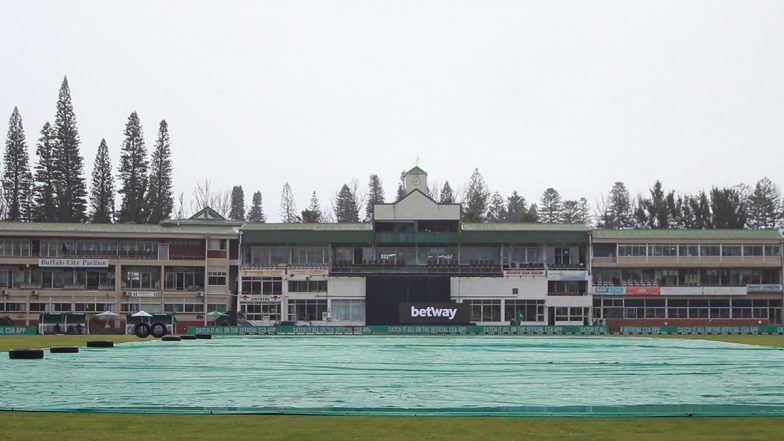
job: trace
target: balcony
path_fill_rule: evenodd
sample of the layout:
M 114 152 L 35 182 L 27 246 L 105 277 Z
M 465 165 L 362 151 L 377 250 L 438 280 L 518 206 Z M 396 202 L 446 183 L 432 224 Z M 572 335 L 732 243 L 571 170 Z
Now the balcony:
M 431 261 L 426 265 L 407 265 L 405 261 L 365 261 L 360 264 L 355 264 L 348 261 L 341 261 L 333 263 L 330 273 L 337 275 L 400 274 L 434 274 L 442 275 L 500 277 L 504 274 L 501 265 L 494 261 L 473 261 L 468 264 L 460 264 L 455 261 L 443 262 Z

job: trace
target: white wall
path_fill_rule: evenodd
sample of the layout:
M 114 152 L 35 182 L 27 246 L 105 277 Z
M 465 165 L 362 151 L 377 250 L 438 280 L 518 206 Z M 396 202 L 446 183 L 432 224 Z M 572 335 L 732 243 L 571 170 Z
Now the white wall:
M 330 297 L 354 297 L 365 298 L 366 294 L 366 279 L 363 277 L 330 277 L 328 280 L 328 292 Z
M 440 205 L 435 203 L 420 192 L 414 192 L 395 204 L 391 205 L 376 205 L 374 208 L 374 219 L 378 221 L 409 220 L 419 220 L 423 219 L 432 220 L 458 220 L 460 217 L 460 206 L 456 204 L 452 205 Z
M 475 277 L 452 277 L 450 281 L 451 293 L 451 299 L 486 297 L 499 298 L 530 299 L 545 299 L 547 296 L 547 279 L 543 277 L 530 278 L 526 277 L 503 278 Z M 513 294 L 513 288 L 518 288 L 518 294 Z

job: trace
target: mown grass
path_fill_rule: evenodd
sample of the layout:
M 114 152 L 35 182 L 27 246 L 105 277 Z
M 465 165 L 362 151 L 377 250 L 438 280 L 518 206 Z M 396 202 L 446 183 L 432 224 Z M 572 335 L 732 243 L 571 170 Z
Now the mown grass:
M 780 439 L 784 428 L 784 418 L 733 417 L 729 418 L 606 418 L 519 417 L 406 417 L 340 416 L 336 417 L 302 416 L 173 415 L 73 414 L 0 412 L 0 436 L 4 441 L 128 440 L 162 441 L 183 440 L 201 441 L 232 440 L 320 440 L 324 441 L 377 440 L 434 440 L 473 441 L 492 440 L 591 441 L 636 441 L 675 440 L 686 441 L 771 440 Z

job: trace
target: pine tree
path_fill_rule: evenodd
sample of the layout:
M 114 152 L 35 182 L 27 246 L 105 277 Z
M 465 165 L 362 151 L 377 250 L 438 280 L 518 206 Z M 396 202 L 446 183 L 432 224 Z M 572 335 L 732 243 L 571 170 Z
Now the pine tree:
M 711 226 L 716 229 L 738 229 L 743 228 L 746 222 L 746 211 L 745 202 L 742 198 L 740 192 L 733 188 L 722 188 L 714 187 L 710 192 L 712 219 Z
M 650 198 L 639 197 L 637 207 L 634 212 L 634 215 L 638 228 L 643 228 L 666 229 L 675 226 L 676 220 L 678 216 L 674 190 L 667 194 L 664 193 L 661 182 L 657 180 L 654 185 L 650 190 Z
M 79 151 L 80 140 L 68 84 L 65 77 L 60 88 L 55 121 L 55 138 L 54 161 L 58 181 L 55 189 L 58 199 L 58 211 L 57 220 L 63 222 L 79 222 L 84 221 L 87 203 L 87 187 L 83 167 L 84 160 Z
M 512 223 L 521 222 L 527 213 L 526 199 L 517 193 L 517 191 L 513 191 L 512 195 L 507 198 L 506 209 L 507 210 L 506 215 L 503 221 Z
M 369 184 L 368 197 L 365 216 L 366 220 L 372 219 L 375 205 L 378 204 L 383 204 L 385 201 L 385 197 L 383 187 L 380 178 L 375 174 L 371 174 L 369 180 Z
M 538 223 L 539 221 L 539 217 L 538 213 L 539 213 L 536 203 L 532 203 L 529 208 L 528 213 L 524 216 L 522 220 L 523 222 L 532 223 Z
M 233 220 L 241 221 L 245 221 L 245 213 L 244 192 L 242 186 L 233 186 L 231 194 L 231 209 L 229 214 L 229 218 Z
M 55 166 L 56 134 L 49 122 L 46 122 L 41 131 L 41 136 L 38 141 L 36 152 L 38 159 L 35 169 L 34 209 L 33 217 L 36 221 L 43 222 L 52 222 L 58 220 L 58 212 L 56 187 L 60 181 L 60 176 Z
M 125 137 L 121 150 L 119 173 L 121 184 L 118 192 L 123 195 L 119 217 L 119 221 L 125 223 L 145 223 L 145 195 L 148 183 L 148 168 L 147 153 L 138 114 L 134 111 L 129 116 L 124 133 Z
M 322 221 L 322 217 L 321 210 L 318 198 L 315 190 L 312 194 L 310 202 L 308 209 L 302 211 L 302 223 L 319 223 Z
M 631 198 L 623 182 L 615 182 L 611 189 L 607 201 L 603 199 L 598 218 L 598 227 L 610 229 L 632 228 L 634 225 L 634 221 Z
M 335 216 L 338 223 L 343 223 L 358 222 L 359 220 L 356 198 L 354 194 L 351 190 L 348 185 L 344 184 L 336 197 Z
M 757 182 L 753 190 L 749 195 L 747 201 L 747 224 L 749 228 L 757 229 L 766 228 L 774 228 L 781 222 L 782 216 L 782 206 L 781 193 L 779 187 L 765 176 Z
M 543 223 L 558 223 L 562 218 L 562 203 L 560 194 L 553 188 L 547 188 L 540 199 L 540 204 L 538 214 L 539 221 Z
M 149 179 L 149 188 L 146 194 L 145 206 L 146 210 L 145 216 L 148 223 L 155 224 L 170 218 L 174 205 L 174 201 L 172 195 L 172 187 L 173 183 L 172 174 L 173 169 L 172 165 L 170 140 L 167 121 L 161 120 L 159 127 L 158 135 L 151 159 Z
M 591 224 L 591 220 L 590 207 L 586 198 L 583 197 L 578 200 L 577 213 L 575 219 L 576 223 L 587 225 Z
M 570 224 L 577 223 L 578 213 L 578 201 L 572 200 L 567 200 L 562 202 L 559 223 Z
M 2 178 L 2 185 L 7 207 L 7 219 L 13 221 L 31 220 L 32 181 L 32 174 L 30 170 L 29 158 L 22 121 L 18 110 L 15 106 L 10 119 L 6 143 L 6 148 L 4 156 L 5 168 Z
M 258 191 L 253 194 L 252 199 L 252 204 L 249 210 L 248 209 L 247 221 L 253 223 L 265 223 L 265 218 L 262 206 L 262 195 L 260 191 Z
M 284 185 L 282 192 L 280 211 L 281 222 L 286 223 L 297 223 L 301 221 L 300 217 L 298 216 L 296 204 L 293 193 L 287 181 Z
M 463 217 L 465 222 L 483 222 L 485 213 L 487 209 L 490 197 L 490 193 L 481 174 L 476 168 L 470 179 L 463 204 L 464 210 Z
M 451 204 L 455 203 L 455 199 L 451 188 L 447 180 L 440 192 L 439 203 L 444 204 Z
M 406 172 L 404 171 L 402 172 L 401 173 L 399 183 L 397 191 L 397 197 L 396 201 L 398 201 L 402 199 L 406 194 L 405 182 Z
M 90 200 L 90 220 L 94 223 L 109 223 L 113 222 L 115 213 L 115 202 L 114 181 L 112 175 L 112 165 L 109 156 L 108 147 L 104 138 L 102 139 L 98 149 L 93 167 Z
M 486 220 L 489 222 L 495 222 L 493 223 L 503 222 L 507 217 L 507 211 L 505 201 L 499 192 L 495 192 L 492 197 L 486 214 Z

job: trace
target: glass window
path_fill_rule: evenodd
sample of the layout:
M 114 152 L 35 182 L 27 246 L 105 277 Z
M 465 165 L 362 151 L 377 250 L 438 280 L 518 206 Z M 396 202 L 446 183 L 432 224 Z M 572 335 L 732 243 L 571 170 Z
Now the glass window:
M 686 257 L 699 257 L 699 245 L 679 245 L 679 256 Z
M 720 254 L 720 246 L 718 245 L 702 245 L 701 244 L 700 249 L 701 256 L 719 256 Z
M 739 245 L 722 245 L 722 256 L 741 256 L 741 246 Z
M 649 246 L 650 250 L 649 255 L 658 257 L 671 256 L 677 256 L 677 246 L 668 244 L 654 244 Z
M 510 321 L 514 320 L 522 322 L 545 322 L 544 313 L 544 300 L 506 300 L 504 306 L 504 321 Z
M 501 300 L 465 300 L 464 303 L 469 305 L 471 312 L 471 322 L 501 322 Z
M 208 242 L 208 250 L 225 250 L 226 245 L 226 241 L 222 239 L 209 239 Z
M 746 256 L 762 256 L 763 254 L 763 246 L 761 245 L 743 245 L 743 255 Z
M 282 278 L 278 277 L 244 277 L 242 280 L 242 292 L 245 294 L 278 295 L 282 294 Z
M 647 246 L 644 244 L 620 244 L 618 247 L 618 252 L 619 256 L 624 257 L 638 257 L 647 255 Z
M 766 256 L 780 256 L 781 254 L 781 246 L 779 245 L 765 245 L 764 248 L 764 252 Z
M 289 300 L 288 307 L 288 319 L 292 321 L 317 321 L 326 320 L 327 308 L 327 300 L 309 300 Z
M 365 300 L 344 300 L 331 300 L 331 320 L 336 321 L 346 321 L 365 322 Z
M 226 272 L 216 272 L 208 272 L 208 285 L 213 286 L 226 286 Z

